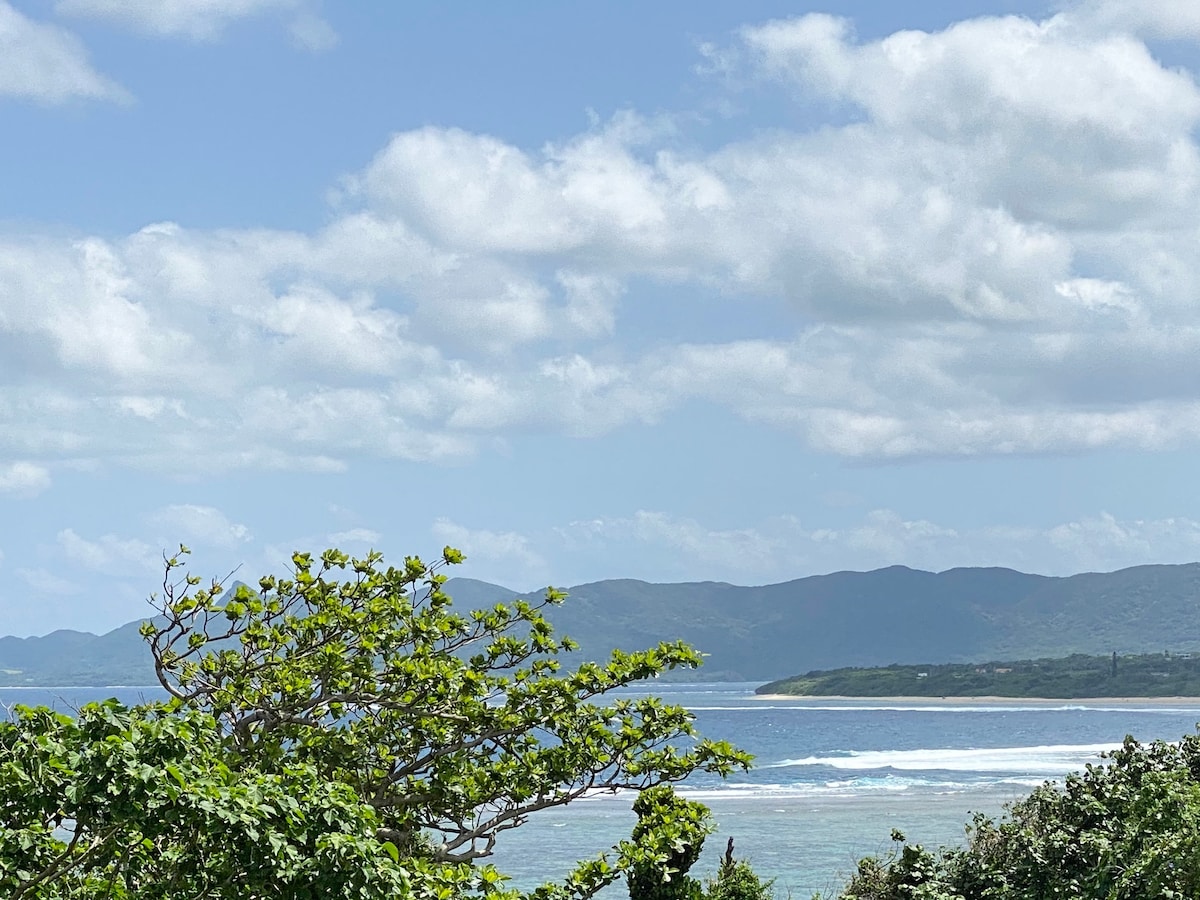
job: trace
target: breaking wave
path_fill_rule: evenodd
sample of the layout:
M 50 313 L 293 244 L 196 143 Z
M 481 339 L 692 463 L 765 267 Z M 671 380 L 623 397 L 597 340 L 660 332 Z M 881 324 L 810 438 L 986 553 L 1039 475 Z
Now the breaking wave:
M 939 771 L 997 773 L 1018 773 L 1030 776 L 1057 776 L 1100 761 L 1100 753 L 1120 748 L 1120 743 L 1079 745 L 1058 745 L 1000 748 L 888 750 L 884 751 L 847 751 L 840 753 L 784 760 L 759 764 L 762 769 L 820 766 L 853 771 L 888 769 L 899 771 Z

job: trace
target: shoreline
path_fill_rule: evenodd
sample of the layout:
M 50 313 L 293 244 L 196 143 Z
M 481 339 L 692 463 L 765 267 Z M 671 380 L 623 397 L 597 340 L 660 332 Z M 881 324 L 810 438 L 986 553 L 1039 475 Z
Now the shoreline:
M 1012 697 L 992 695 L 970 696 L 911 696 L 899 695 L 879 696 L 843 695 L 754 694 L 752 699 L 766 701 L 798 700 L 859 701 L 873 701 L 891 703 L 925 703 L 945 705 L 968 705 L 972 704 L 1001 705 L 1023 704 L 1032 705 L 1086 705 L 1107 704 L 1140 705 L 1154 704 L 1165 706 L 1200 706 L 1200 697 L 1173 696 L 1157 697 L 1099 697 L 1077 698 Z

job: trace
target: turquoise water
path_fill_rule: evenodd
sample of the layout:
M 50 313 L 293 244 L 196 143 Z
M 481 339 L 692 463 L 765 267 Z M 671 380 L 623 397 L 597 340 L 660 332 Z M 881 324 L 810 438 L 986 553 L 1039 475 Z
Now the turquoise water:
M 703 735 L 733 742 L 756 755 L 756 768 L 725 781 L 700 775 L 680 787 L 681 793 L 710 805 L 718 826 L 693 874 L 711 874 L 729 836 L 734 837 L 737 855 L 751 860 L 761 875 L 776 877 L 777 897 L 807 900 L 815 892 L 833 893 L 863 855 L 887 850 L 892 827 L 927 845 L 957 843 L 973 810 L 993 814 L 1037 785 L 1083 767 L 1130 734 L 1140 739 L 1177 739 L 1200 722 L 1200 703 L 1173 705 L 1151 700 L 1139 703 L 1022 702 L 767 700 L 754 697 L 752 684 L 689 685 L 655 684 L 654 692 L 693 710 Z M 592 855 L 629 835 L 634 819 L 629 795 L 603 795 L 535 815 L 525 826 L 502 835 L 493 862 L 522 888 L 565 874 L 577 859 Z M 0 703 L 51 704 L 67 710 L 89 700 L 114 694 L 129 703 L 160 695 L 154 688 L 64 689 L 0 689 Z M 624 892 L 616 885 L 605 894 L 618 899 Z
M 723 782 L 704 775 L 682 786 L 681 793 L 709 804 L 719 825 L 692 874 L 711 875 L 728 837 L 734 837 L 737 856 L 749 858 L 761 875 L 776 877 L 777 897 L 807 900 L 816 892 L 831 894 L 843 884 L 861 856 L 887 851 L 893 827 L 925 845 L 959 844 L 973 811 L 994 815 L 1033 787 L 1099 760 L 1099 752 L 1119 745 L 1127 733 L 1141 739 L 1177 739 L 1200 722 L 1200 703 L 1181 705 L 1157 703 L 1003 702 L 772 700 L 754 698 L 750 684 L 655 685 L 655 691 L 695 711 L 698 726 L 706 736 L 729 740 L 756 755 L 756 769 Z M 541 814 L 509 835 L 492 860 L 522 888 L 568 872 L 574 859 L 590 855 L 628 835 L 634 819 L 627 796 L 606 796 Z M 606 896 L 623 895 L 615 885 Z

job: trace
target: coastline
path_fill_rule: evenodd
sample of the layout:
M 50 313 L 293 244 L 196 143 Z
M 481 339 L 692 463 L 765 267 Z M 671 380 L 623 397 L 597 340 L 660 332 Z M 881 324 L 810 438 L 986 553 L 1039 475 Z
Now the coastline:
M 1011 705 L 1015 703 L 1034 705 L 1093 705 L 1100 704 L 1145 705 L 1149 704 L 1184 707 L 1193 706 L 1200 707 L 1200 697 L 1169 696 L 1165 697 L 1105 697 L 1071 698 L 1014 697 L 990 695 L 976 696 L 894 696 L 755 694 L 752 699 L 767 701 L 797 700 L 860 701 L 872 701 L 892 703 L 935 703 L 941 705 Z

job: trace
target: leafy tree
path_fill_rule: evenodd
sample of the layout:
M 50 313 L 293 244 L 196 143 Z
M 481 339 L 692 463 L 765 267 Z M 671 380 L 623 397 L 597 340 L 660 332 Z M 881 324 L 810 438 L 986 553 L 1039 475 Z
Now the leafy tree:
M 0 725 L 0 896 L 11 898 L 135 898 L 266 897 L 355 898 L 437 892 L 483 880 L 484 872 L 443 872 L 427 866 L 402 869 L 374 837 L 375 811 L 344 785 L 323 781 L 311 767 L 293 762 L 267 774 L 252 767 L 232 768 L 226 763 L 221 732 L 212 718 L 198 711 L 150 705 L 130 710 L 113 700 L 86 706 L 73 718 L 44 709 L 17 708 L 12 719 Z
M 21 712 L 4 733 L 0 870 L 18 896 L 370 897 L 499 894 L 504 876 L 480 864 L 500 837 L 535 812 L 599 791 L 646 791 L 701 770 L 723 774 L 749 765 L 750 757 L 726 743 L 699 739 L 688 711 L 653 698 L 596 702 L 612 690 L 675 668 L 699 666 L 699 654 L 680 642 L 564 670 L 560 658 L 576 645 L 554 634 L 542 611 L 564 599 L 552 589 L 538 605 L 522 601 L 464 613 L 453 611 L 440 569 L 463 559 L 449 547 L 434 566 L 410 556 L 400 567 L 385 566 L 381 554 L 354 559 L 336 550 L 294 556 L 291 574 L 230 590 L 185 573 L 182 551 L 167 562 L 162 592 L 152 599 L 158 615 L 141 629 L 171 703 L 128 710 L 114 704 L 87 707 L 73 721 L 42 710 Z M 563 882 L 538 889 L 540 899 L 586 897 L 628 872 L 677 863 L 668 821 L 654 821 L 609 852 L 582 863 Z M 148 885 L 177 885 L 157 895 Z M 36 788 L 22 781 L 32 771 Z

